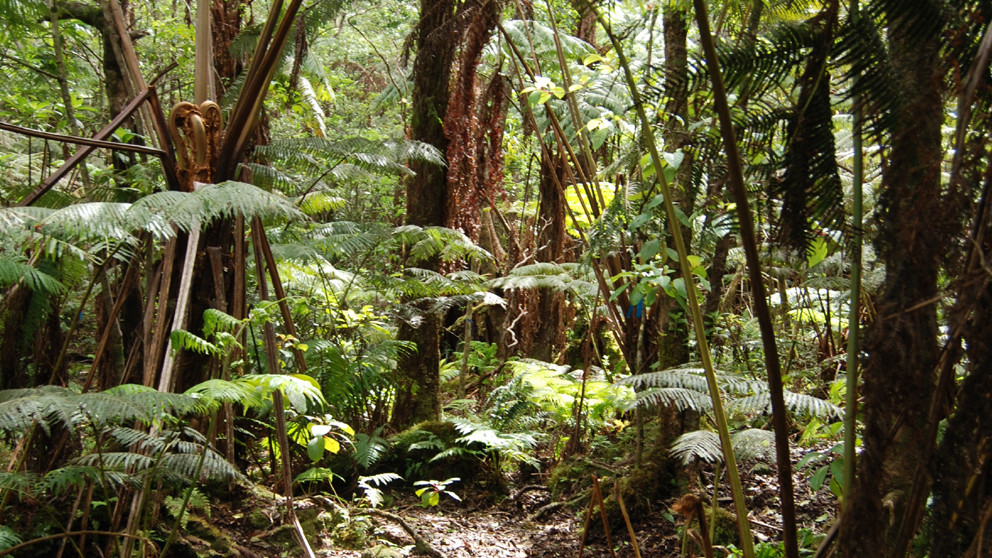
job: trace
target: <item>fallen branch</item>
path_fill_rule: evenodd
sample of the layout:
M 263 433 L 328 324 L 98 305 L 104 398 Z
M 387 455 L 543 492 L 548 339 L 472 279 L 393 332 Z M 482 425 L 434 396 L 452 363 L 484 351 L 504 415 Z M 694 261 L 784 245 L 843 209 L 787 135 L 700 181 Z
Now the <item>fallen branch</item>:
M 583 492 L 575 498 L 571 500 L 563 500 L 549 503 L 539 508 L 527 517 L 527 521 L 535 521 L 545 514 L 563 507 L 572 507 L 590 498 L 591 493 L 591 489 L 590 489 Z
M 544 485 L 534 484 L 526 485 L 512 492 L 510 496 L 510 501 L 515 501 L 519 498 L 524 494 L 531 491 L 549 491 L 548 487 Z
M 352 512 L 352 515 L 368 515 L 382 518 L 390 520 L 400 525 L 414 540 L 416 551 L 422 554 L 436 558 L 445 558 L 442 554 L 433 548 L 413 527 L 408 524 L 404 518 L 396 514 L 372 508 L 368 508 Z

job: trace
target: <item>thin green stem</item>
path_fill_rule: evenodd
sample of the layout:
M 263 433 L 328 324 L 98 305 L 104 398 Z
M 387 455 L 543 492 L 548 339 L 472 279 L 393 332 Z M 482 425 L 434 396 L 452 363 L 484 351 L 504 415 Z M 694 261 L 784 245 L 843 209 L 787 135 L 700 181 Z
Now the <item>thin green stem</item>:
M 702 0 L 693 0 L 700 39 L 713 88 L 714 105 L 718 115 L 727 163 L 728 176 L 736 207 L 741 239 L 745 252 L 755 318 L 758 320 L 764 353 L 775 438 L 776 456 L 783 523 L 783 535 L 786 558 L 799 558 L 787 409 L 785 405 L 782 373 L 771 315 L 768 305 L 754 224 L 743 176 L 743 167 L 737 143 L 735 130 L 713 36 L 710 30 L 706 3 Z
M 664 162 L 659 153 L 643 103 L 627 58 L 619 40 L 613 32 L 610 22 L 597 10 L 597 17 L 613 45 L 633 100 L 633 104 L 641 124 L 645 143 L 650 153 L 656 176 L 662 191 L 670 233 L 674 241 L 686 290 L 686 296 L 695 335 L 712 402 L 714 415 L 733 496 L 741 545 L 745 558 L 754 558 L 753 540 L 748 520 L 748 515 L 736 460 L 731 442 L 729 427 L 724 409 L 705 331 L 703 316 L 698 300 L 698 292 L 673 199 L 672 190 L 663 172 Z
M 852 184 L 853 194 L 850 293 L 848 328 L 848 339 L 846 361 L 846 395 L 844 423 L 844 433 L 843 501 L 845 508 L 851 494 L 855 474 L 857 409 L 857 394 L 859 363 L 859 312 L 861 277 L 863 206 L 863 177 L 862 117 L 857 97 L 854 101 L 852 130 L 853 152 L 853 175 Z M 858 0 L 852 0 L 850 10 L 850 18 L 854 22 L 858 15 Z

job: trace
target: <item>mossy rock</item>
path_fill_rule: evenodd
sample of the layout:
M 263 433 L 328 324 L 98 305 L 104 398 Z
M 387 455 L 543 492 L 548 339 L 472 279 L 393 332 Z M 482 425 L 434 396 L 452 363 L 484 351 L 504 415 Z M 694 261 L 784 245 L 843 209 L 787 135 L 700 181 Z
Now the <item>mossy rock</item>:
M 337 524 L 331 532 L 334 543 L 340 547 L 352 549 L 357 549 L 364 548 L 375 530 L 375 526 L 370 517 L 366 516 L 352 517 L 350 521 L 342 521 Z
M 248 525 L 252 528 L 258 530 L 262 530 L 270 528 L 272 525 L 272 520 L 259 509 L 254 509 L 249 514 L 247 518 Z
M 261 547 L 267 547 L 275 549 L 279 553 L 285 552 L 291 555 L 296 555 L 299 551 L 299 544 L 296 539 L 295 528 L 292 524 L 284 524 L 263 535 L 257 537 L 253 537 L 252 543 L 257 544 Z
M 396 548 L 385 545 L 378 545 L 365 550 L 361 553 L 361 558 L 402 558 L 406 555 L 402 551 Z
M 187 532 L 201 539 L 207 543 L 211 552 L 218 556 L 237 556 L 239 555 L 235 548 L 235 544 L 230 537 L 214 526 L 208 523 L 202 518 L 190 515 L 186 527 Z
M 734 513 L 723 508 L 716 508 L 714 516 L 712 508 L 706 506 L 705 511 L 709 527 L 715 520 L 715 527 L 713 531 L 713 545 L 720 546 L 739 545 L 739 534 L 737 528 L 737 517 Z

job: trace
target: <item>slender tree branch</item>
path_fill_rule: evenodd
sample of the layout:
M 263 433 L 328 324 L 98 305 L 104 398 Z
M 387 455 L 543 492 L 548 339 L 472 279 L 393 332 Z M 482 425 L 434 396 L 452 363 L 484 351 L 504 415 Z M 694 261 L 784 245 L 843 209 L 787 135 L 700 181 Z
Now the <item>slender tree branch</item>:
M 736 135 L 714 41 L 710 31 L 707 7 L 703 0 L 693 0 L 701 42 L 714 91 L 713 97 L 720 124 L 731 187 L 736 205 L 741 239 L 744 247 L 752 293 L 755 314 L 758 320 L 763 344 L 776 445 L 776 456 L 781 500 L 786 558 L 799 558 L 787 413 L 784 400 L 782 373 L 771 316 L 768 306 L 752 216 L 743 177 L 743 168 L 736 140 Z

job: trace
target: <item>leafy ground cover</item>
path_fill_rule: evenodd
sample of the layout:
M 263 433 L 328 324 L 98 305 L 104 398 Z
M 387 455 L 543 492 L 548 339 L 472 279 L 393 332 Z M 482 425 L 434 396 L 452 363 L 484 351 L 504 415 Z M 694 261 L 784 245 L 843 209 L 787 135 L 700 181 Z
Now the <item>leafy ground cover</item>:
M 582 555 L 596 558 L 611 556 L 598 512 L 591 518 L 587 543 L 581 544 L 587 506 L 580 502 L 572 507 L 554 505 L 549 492 L 542 484 L 509 484 L 509 494 L 494 503 L 492 492 L 476 486 L 460 494 L 461 502 L 451 499 L 427 508 L 411 493 L 386 493 L 391 503 L 386 513 L 322 496 L 297 498 L 294 504 L 316 556 L 350 558 L 409 556 L 417 554 L 417 543 L 407 528 L 412 529 L 436 554 L 448 558 L 471 558 L 573 557 Z M 284 499 L 266 491 L 241 489 L 193 513 L 184 538 L 184 549 L 202 557 L 226 548 L 229 556 L 304 556 L 283 521 Z M 780 556 L 781 521 L 776 474 L 768 465 L 757 461 L 743 464 L 749 472 L 744 477 L 751 523 L 760 556 Z M 682 556 L 685 518 L 674 510 L 678 497 L 650 502 L 646 511 L 630 518 L 641 556 Z M 813 491 L 810 475 L 800 473 L 795 476 L 798 515 L 803 555 L 812 555 L 837 513 L 836 502 L 825 487 Z M 723 486 L 716 497 L 719 505 L 716 546 L 725 548 L 724 555 L 734 555 L 735 526 L 729 514 L 732 496 Z M 624 522 L 610 524 L 615 557 L 628 558 L 636 557 Z M 827 443 L 794 452 L 794 467 L 810 452 L 829 450 Z M 712 491 L 713 471 L 700 471 L 700 491 Z M 613 481 L 607 477 L 602 481 L 608 490 Z M 698 555 L 702 552 L 694 546 L 691 551 Z M 689 530 L 699 529 L 693 522 Z

